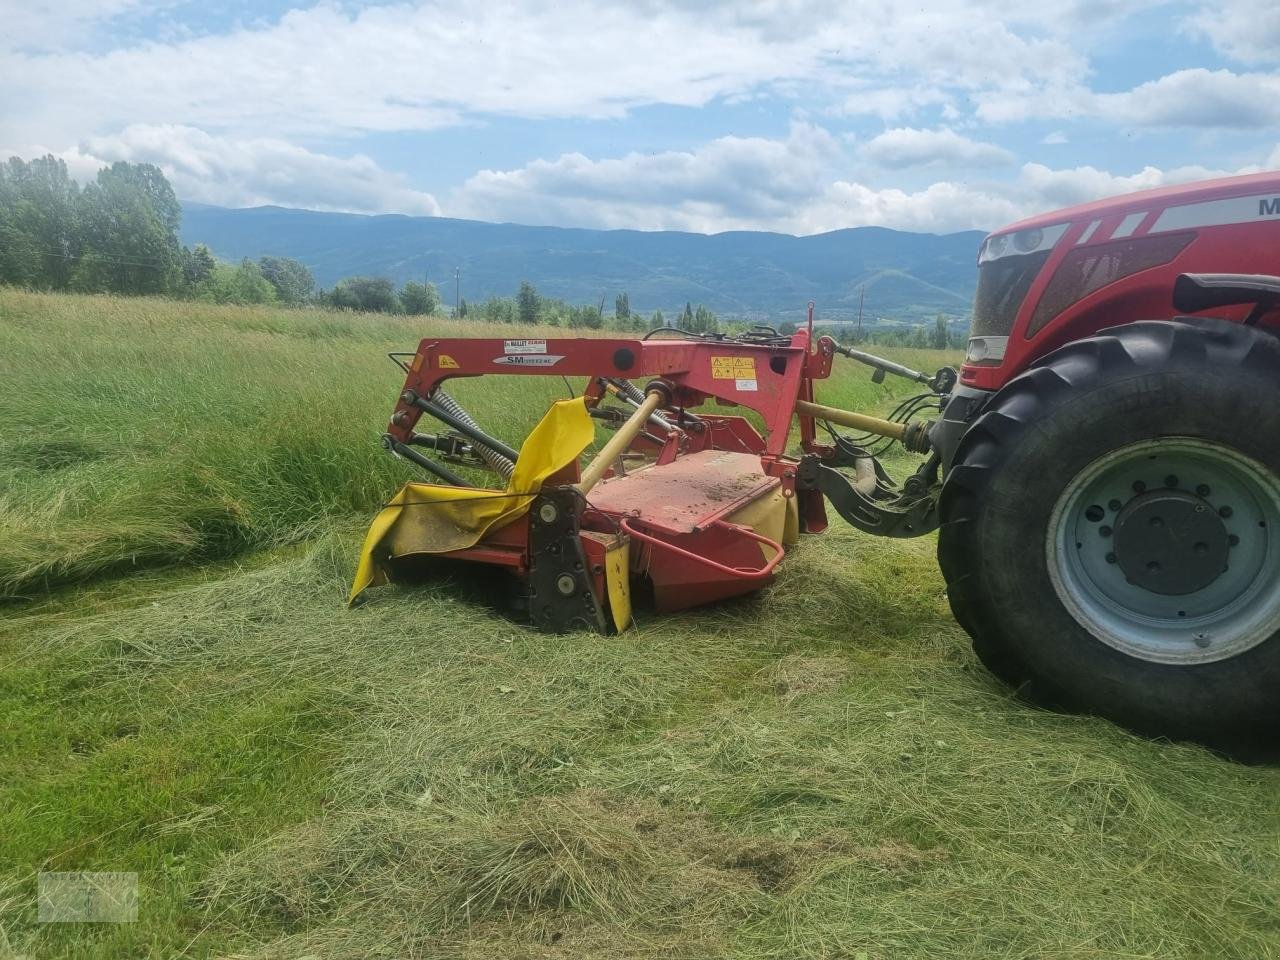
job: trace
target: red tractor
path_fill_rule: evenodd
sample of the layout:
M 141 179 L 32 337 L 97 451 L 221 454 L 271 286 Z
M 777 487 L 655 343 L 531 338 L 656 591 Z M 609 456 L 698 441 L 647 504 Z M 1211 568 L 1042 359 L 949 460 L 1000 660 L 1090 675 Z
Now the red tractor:
M 1145 732 L 1226 745 L 1280 740 L 1280 277 L 1280 173 L 1148 191 L 1040 216 L 994 232 L 982 243 L 971 337 L 963 369 L 926 375 L 802 330 L 790 337 L 762 327 L 732 337 L 659 330 L 642 339 L 489 340 L 428 338 L 402 360 L 406 381 L 383 442 L 389 450 L 430 472 L 436 482 L 408 484 L 373 523 L 352 598 L 422 554 L 497 567 L 509 575 L 517 603 L 540 630 L 624 630 L 630 621 L 632 583 L 641 581 L 662 613 L 759 589 L 799 535 L 825 529 L 827 502 L 859 530 L 897 538 L 939 531 L 938 553 L 954 613 L 986 666 L 1042 704 L 1108 716 Z M 557 404 L 518 450 L 485 432 L 441 387 L 446 380 L 487 374 L 586 376 L 582 397 Z M 924 385 L 924 391 L 884 419 L 819 404 L 815 389 L 839 354 Z M 877 457 L 892 442 L 924 457 L 914 474 L 895 484 Z M 503 488 L 479 487 L 444 463 L 488 470 L 506 481 Z M 614 433 L 585 466 L 578 459 L 594 440 L 598 424 Z M 435 435 L 414 430 L 424 412 L 449 429 Z M 793 417 L 799 421 L 799 452 L 788 445 Z M 753 409 L 756 421 L 714 407 Z

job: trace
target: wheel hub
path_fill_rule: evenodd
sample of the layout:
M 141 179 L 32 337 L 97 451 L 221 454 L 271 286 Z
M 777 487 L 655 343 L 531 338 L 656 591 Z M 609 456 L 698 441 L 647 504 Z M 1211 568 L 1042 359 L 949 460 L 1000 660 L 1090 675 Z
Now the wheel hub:
M 1232 449 L 1201 439 L 1170 437 L 1137 442 L 1112 451 L 1080 470 L 1067 484 L 1053 510 L 1045 540 L 1050 578 L 1066 609 L 1098 640 L 1137 658 L 1169 664 L 1205 663 L 1234 656 L 1273 635 L 1280 621 L 1280 476 Z
M 1203 499 L 1185 491 L 1162 489 L 1136 495 L 1120 512 L 1114 522 L 1114 550 L 1117 562 L 1128 582 L 1158 594 L 1173 596 L 1191 594 L 1209 585 L 1226 570 L 1229 549 L 1227 525 Z

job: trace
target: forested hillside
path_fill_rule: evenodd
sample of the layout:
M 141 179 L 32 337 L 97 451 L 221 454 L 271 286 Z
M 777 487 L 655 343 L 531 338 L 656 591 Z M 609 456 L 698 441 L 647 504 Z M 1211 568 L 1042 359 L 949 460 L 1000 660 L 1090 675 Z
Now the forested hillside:
M 307 265 L 320 285 L 328 286 L 345 276 L 383 276 L 398 282 L 427 279 L 437 284 L 448 303 L 458 294 L 469 302 L 510 295 L 514 280 L 529 279 L 546 295 L 576 303 L 597 301 L 627 290 L 634 311 L 675 311 L 691 300 L 725 316 L 798 317 L 811 298 L 828 317 L 856 317 L 865 287 L 865 314 L 900 319 L 933 318 L 939 311 L 957 317 L 968 315 L 976 279 L 975 256 L 982 234 L 972 231 L 942 236 L 862 227 L 803 237 L 761 232 L 737 232 L 709 235 L 675 232 L 608 231 L 486 223 L 433 217 L 369 216 L 268 207 L 233 209 L 186 204 L 181 235 L 187 243 L 206 243 L 218 256 L 231 260 L 272 254 L 296 258 Z M 460 282 L 455 292 L 454 269 L 460 269 Z

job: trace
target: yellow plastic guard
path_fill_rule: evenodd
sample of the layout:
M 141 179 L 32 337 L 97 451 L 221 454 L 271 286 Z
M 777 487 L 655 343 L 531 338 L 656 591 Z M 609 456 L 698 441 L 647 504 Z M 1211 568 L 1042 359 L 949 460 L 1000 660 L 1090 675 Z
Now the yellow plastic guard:
M 607 550 L 605 560 L 607 592 L 612 620 L 617 632 L 621 633 L 629 626 L 632 616 L 631 612 L 629 562 L 629 544 L 626 540 L 619 538 L 620 542 L 615 546 Z
M 421 483 L 407 483 L 376 516 L 364 540 L 348 603 L 352 603 L 367 587 L 387 582 L 387 575 L 375 559 L 375 553 L 385 544 L 391 557 L 417 553 L 443 553 L 472 547 L 491 529 L 501 527 L 524 514 L 546 478 L 572 463 L 594 439 L 594 428 L 582 398 L 556 402 L 523 442 L 510 482 L 504 492 Z

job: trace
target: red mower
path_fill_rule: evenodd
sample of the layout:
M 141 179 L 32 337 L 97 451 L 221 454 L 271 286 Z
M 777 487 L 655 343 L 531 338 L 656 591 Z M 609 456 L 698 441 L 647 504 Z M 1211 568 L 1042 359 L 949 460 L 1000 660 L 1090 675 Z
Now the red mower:
M 788 337 L 763 326 L 733 337 L 658 330 L 641 339 L 424 339 L 414 354 L 394 355 L 407 377 L 383 444 L 433 477 L 403 488 L 370 529 L 352 595 L 395 576 L 404 559 L 425 554 L 506 569 L 531 622 L 542 631 L 625 630 L 631 619 L 631 588 L 642 583 L 662 613 L 755 591 L 767 582 L 800 535 L 825 530 L 827 503 L 860 531 L 907 538 L 940 529 L 938 553 L 954 613 L 986 666 L 1042 704 L 1106 715 L 1145 732 L 1217 743 L 1277 739 L 1280 721 L 1280 276 L 1280 174 L 1265 174 L 1131 194 L 1021 221 L 984 239 L 970 341 L 963 368 L 926 374 L 813 335 L 812 325 Z M 555 404 L 518 450 L 485 432 L 442 387 L 448 379 L 488 374 L 587 377 L 584 396 Z M 922 391 L 886 419 L 821 405 L 815 393 L 838 355 L 919 383 Z M 893 442 L 922 457 L 918 468 L 899 485 L 877 458 Z M 482 467 L 501 478 L 501 486 L 474 487 L 448 464 Z M 614 432 L 585 463 L 599 423 Z M 792 418 L 799 418 L 799 456 L 787 447 Z M 436 433 L 416 432 L 424 413 L 443 425 Z

